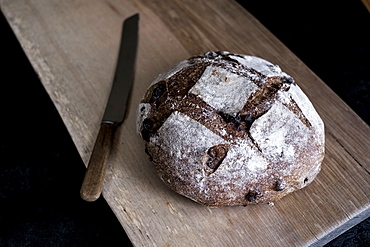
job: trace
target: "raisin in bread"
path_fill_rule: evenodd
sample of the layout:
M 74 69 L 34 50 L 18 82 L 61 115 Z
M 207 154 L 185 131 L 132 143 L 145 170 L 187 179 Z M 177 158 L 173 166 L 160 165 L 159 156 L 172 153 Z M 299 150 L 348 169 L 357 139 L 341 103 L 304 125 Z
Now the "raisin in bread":
M 243 205 L 274 201 L 309 184 L 319 172 L 324 155 L 324 124 L 307 97 L 290 76 L 285 73 L 277 66 L 258 57 L 220 52 L 209 52 L 181 62 L 155 79 L 147 90 L 138 108 L 137 129 L 146 144 L 146 150 L 155 166 L 158 174 L 165 184 L 178 193 L 204 205 L 215 207 L 222 206 Z

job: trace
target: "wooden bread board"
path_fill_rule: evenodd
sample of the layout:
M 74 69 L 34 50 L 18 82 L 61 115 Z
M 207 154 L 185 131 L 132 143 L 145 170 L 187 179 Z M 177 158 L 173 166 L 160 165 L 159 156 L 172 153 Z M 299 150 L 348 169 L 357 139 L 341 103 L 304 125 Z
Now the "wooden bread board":
M 134 86 L 127 119 L 117 132 L 105 181 L 103 195 L 135 246 L 298 246 L 321 245 L 370 215 L 370 129 L 340 98 L 289 50 L 252 16 L 234 1 L 220 0 L 209 1 L 181 0 L 156 1 L 134 0 L 78 0 L 52 1 L 0 0 L 1 8 L 62 118 L 85 164 L 87 165 L 97 133 L 111 86 L 117 56 L 122 21 L 133 14 L 140 13 L 140 38 Z M 210 50 L 227 50 L 231 52 L 258 56 L 279 65 L 287 73 L 293 77 L 310 99 L 325 123 L 326 139 L 326 156 L 318 177 L 307 187 L 283 198 L 272 206 L 267 204 L 244 207 L 206 208 L 169 190 L 156 175 L 153 167 L 144 151 L 144 144 L 136 133 L 136 108 L 147 87 L 159 73 L 180 61 Z

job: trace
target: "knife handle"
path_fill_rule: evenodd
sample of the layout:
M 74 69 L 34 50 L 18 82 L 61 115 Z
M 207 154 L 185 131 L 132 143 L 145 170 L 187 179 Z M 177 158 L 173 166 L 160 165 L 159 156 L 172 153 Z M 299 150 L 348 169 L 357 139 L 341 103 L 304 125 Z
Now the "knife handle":
M 111 123 L 102 123 L 92 152 L 85 176 L 81 187 L 80 194 L 81 198 L 87 201 L 91 202 L 96 200 L 99 198 L 102 191 L 105 174 L 108 160 L 111 148 L 113 141 L 113 135 L 116 129 L 116 125 Z

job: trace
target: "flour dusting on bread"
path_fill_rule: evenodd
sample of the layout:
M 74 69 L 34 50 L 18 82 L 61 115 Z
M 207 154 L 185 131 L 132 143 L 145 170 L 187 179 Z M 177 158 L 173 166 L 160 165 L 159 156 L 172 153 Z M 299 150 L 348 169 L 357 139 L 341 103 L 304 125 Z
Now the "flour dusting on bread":
M 281 71 L 280 67 L 258 57 L 222 52 L 209 52 L 181 62 L 168 71 L 161 74 L 150 85 L 138 107 L 137 130 L 145 142 L 147 152 L 155 166 L 159 177 L 173 190 L 199 203 L 212 207 L 242 205 L 272 202 L 311 183 L 320 170 L 320 165 L 324 157 L 324 124 L 309 100 L 292 77 Z

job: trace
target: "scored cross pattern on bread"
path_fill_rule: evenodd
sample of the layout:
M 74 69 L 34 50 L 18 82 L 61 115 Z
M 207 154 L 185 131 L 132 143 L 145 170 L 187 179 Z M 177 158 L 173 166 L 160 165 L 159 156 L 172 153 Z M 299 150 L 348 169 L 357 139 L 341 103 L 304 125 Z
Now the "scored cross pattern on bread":
M 146 143 L 147 152 L 155 165 L 159 176 L 169 187 L 181 194 L 207 206 L 244 205 L 263 202 L 271 202 L 307 185 L 312 181 L 320 170 L 320 165 L 324 157 L 324 125 L 307 97 L 290 76 L 281 71 L 279 67 L 257 57 L 221 52 L 209 52 L 180 63 L 158 77 L 149 87 L 138 108 L 138 131 Z

